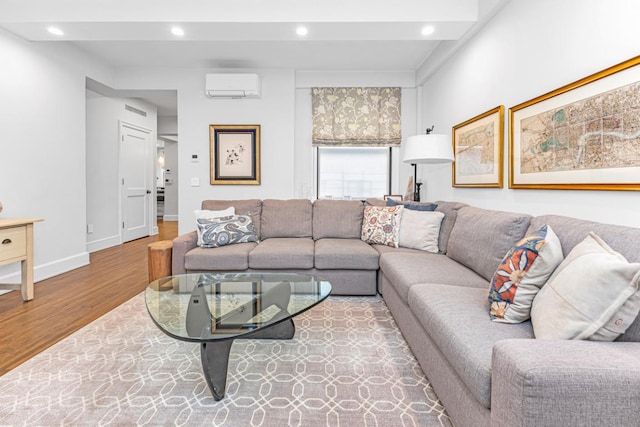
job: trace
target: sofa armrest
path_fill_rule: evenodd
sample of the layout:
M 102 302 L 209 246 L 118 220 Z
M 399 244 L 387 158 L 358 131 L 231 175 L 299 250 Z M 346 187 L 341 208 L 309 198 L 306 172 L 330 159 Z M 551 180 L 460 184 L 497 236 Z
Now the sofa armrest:
M 185 256 L 188 251 L 197 247 L 197 232 L 195 231 L 177 237 L 173 240 L 172 255 L 172 275 L 184 274 L 186 273 L 185 264 Z
M 539 427 L 544 426 L 627 426 L 636 425 L 640 419 L 640 343 L 573 341 L 513 340 L 498 341 L 493 348 L 492 367 L 491 426 Z

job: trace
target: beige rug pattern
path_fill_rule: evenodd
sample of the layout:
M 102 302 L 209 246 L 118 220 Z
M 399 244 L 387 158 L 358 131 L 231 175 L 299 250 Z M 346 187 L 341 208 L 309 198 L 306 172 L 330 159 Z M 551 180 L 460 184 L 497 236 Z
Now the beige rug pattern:
M 188 425 L 235 426 L 325 426 L 450 426 L 451 422 L 396 326 L 382 299 L 373 297 L 331 297 L 319 305 L 295 318 L 296 334 L 293 340 L 236 340 L 231 350 L 226 395 L 222 401 L 214 401 L 202 376 L 198 344 L 178 341 L 163 334 L 150 319 L 141 294 L 0 378 L 0 422 L 1 426 Z

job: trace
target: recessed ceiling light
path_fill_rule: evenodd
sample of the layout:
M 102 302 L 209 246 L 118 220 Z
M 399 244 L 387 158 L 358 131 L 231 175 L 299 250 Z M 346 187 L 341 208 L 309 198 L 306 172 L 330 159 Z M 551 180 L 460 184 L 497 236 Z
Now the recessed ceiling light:
M 299 36 L 306 36 L 308 33 L 308 29 L 304 26 L 298 26 L 296 29 L 296 34 Z
M 64 33 L 61 29 L 52 26 L 47 28 L 47 31 L 52 34 L 58 36 L 63 36 L 64 34 Z
M 175 26 L 176 27 L 172 27 L 171 31 L 173 35 L 178 36 L 184 36 L 184 31 L 182 28 Z
M 429 25 L 422 28 L 422 35 L 426 35 L 424 36 L 430 35 L 434 33 L 435 29 L 433 26 Z

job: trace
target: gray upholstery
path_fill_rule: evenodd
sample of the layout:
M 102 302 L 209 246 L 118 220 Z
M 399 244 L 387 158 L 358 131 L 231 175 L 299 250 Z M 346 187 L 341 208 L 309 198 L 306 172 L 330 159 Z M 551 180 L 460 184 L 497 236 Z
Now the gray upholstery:
M 307 199 L 277 200 L 269 199 L 262 202 L 262 212 L 261 239 L 278 238 L 312 237 L 312 203 Z
M 313 236 L 314 240 L 325 238 L 360 239 L 361 234 L 364 206 L 361 201 L 333 200 L 316 200 L 313 204 Z
M 449 360 L 442 354 L 427 332 L 408 307 L 401 299 L 387 280 L 383 278 L 381 284 L 385 302 L 397 323 L 438 397 L 446 409 L 448 414 L 455 422 L 456 427 L 468 427 L 489 426 L 490 418 L 490 410 L 480 404 L 471 393 L 452 367 Z
M 386 245 L 376 244 L 372 244 L 371 247 L 373 248 L 381 255 L 385 253 L 408 253 L 423 254 L 426 252 L 416 249 L 401 247 L 396 248 Z
M 470 268 L 489 281 L 509 249 L 523 237 L 529 225 L 531 215 L 488 210 L 472 207 L 463 207 L 458 210 L 457 217 L 448 242 L 447 256 Z
M 413 285 L 421 283 L 438 283 L 481 288 L 488 294 L 489 282 L 471 270 L 442 254 L 389 252 L 381 255 L 380 260 L 380 267 L 383 273 L 389 280 L 398 293 L 405 304 L 407 303 L 409 291 Z
M 262 201 L 258 199 L 249 199 L 245 200 L 204 200 L 201 205 L 201 208 L 207 210 L 223 210 L 234 206 L 236 214 L 241 215 L 248 214 L 250 215 L 256 231 L 258 238 L 261 238 L 261 217 Z
M 310 238 L 284 238 L 272 238 L 263 240 L 260 244 L 249 253 L 249 267 L 253 269 L 309 269 L 314 267 L 314 241 Z
M 491 321 L 489 315 L 489 304 L 487 298 L 488 289 L 468 288 L 449 285 L 425 284 L 413 286 L 409 292 L 408 303 L 412 312 L 428 332 L 433 341 L 477 400 L 486 408 L 490 408 L 491 386 L 491 361 L 493 345 L 507 336 L 511 338 L 534 338 L 531 322 L 516 324 L 508 324 Z
M 248 254 L 259 244 L 255 243 L 240 243 L 214 248 L 203 248 L 197 247 L 191 250 L 186 254 L 184 263 L 186 271 L 240 271 L 245 270 L 249 267 Z
M 492 406 L 491 425 L 497 427 L 525 426 L 530 427 L 575 426 L 640 426 L 640 352 L 636 343 L 617 343 L 582 341 L 508 340 L 497 342 L 493 351 L 493 373 L 492 400 L 502 404 Z
M 460 202 L 438 201 L 433 203 L 438 205 L 435 210 L 445 214 L 441 224 L 438 244 L 440 253 L 446 253 L 448 249 L 448 243 L 450 236 L 452 230 L 457 218 L 457 213 L 459 209 L 468 205 Z
M 460 203 L 439 201 L 437 210 L 445 214 L 439 237 L 440 255 L 409 249 L 366 244 L 359 240 L 360 202 L 318 201 L 312 206 L 308 200 L 266 200 L 261 203 L 260 225 L 262 242 L 251 249 L 237 245 L 214 249 L 197 249 L 195 231 L 174 239 L 174 275 L 184 271 L 209 270 L 282 271 L 316 275 L 331 282 L 334 294 L 372 295 L 379 285 L 386 303 L 439 398 L 457 426 L 639 425 L 640 377 L 640 344 L 625 342 L 601 343 L 566 341 L 559 342 L 535 340 L 530 323 L 507 324 L 490 321 L 487 297 L 490 278 L 507 251 L 524 236 L 545 224 L 551 225 L 567 253 L 592 230 L 631 261 L 640 262 L 640 230 L 551 215 L 531 219 L 530 215 L 473 208 Z M 640 316 L 619 341 L 640 341 Z M 230 205 L 239 206 L 236 200 L 203 205 L 204 209 L 220 210 Z M 384 201 L 372 200 L 371 204 L 384 204 Z M 225 259 L 235 253 L 238 259 Z
M 640 262 L 640 252 L 639 248 L 640 236 L 640 229 L 636 228 L 600 223 L 556 215 L 543 215 L 532 219 L 528 233 L 534 231 L 546 224 L 550 225 L 560 240 L 565 256 L 592 231 L 604 240 L 607 244 L 620 253 L 630 262 Z M 640 315 L 617 341 L 629 341 L 640 342 Z
M 197 232 L 193 231 L 179 236 L 174 239 L 172 245 L 172 275 L 186 274 L 185 263 L 185 258 L 187 253 L 191 250 L 197 247 Z
M 321 270 L 325 269 L 370 270 L 377 270 L 379 267 L 379 256 L 378 252 L 366 243 L 358 239 L 344 239 L 324 238 L 315 241 L 315 267 Z

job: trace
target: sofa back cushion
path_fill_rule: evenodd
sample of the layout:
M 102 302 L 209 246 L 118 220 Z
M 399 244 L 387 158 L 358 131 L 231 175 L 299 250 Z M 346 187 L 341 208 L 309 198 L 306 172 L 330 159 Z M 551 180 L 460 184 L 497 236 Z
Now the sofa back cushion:
M 640 228 L 636 228 L 595 222 L 557 215 L 542 215 L 531 219 L 530 230 L 548 223 L 554 230 L 559 239 L 565 254 L 570 253 L 573 248 L 582 241 L 592 232 L 596 234 L 614 250 L 620 253 L 630 262 L 640 262 Z M 640 342 L 640 316 L 638 316 L 624 334 L 617 338 L 617 341 L 627 341 Z
M 316 200 L 313 204 L 313 239 L 316 240 L 324 238 L 341 238 L 360 239 L 361 234 L 364 206 L 361 201 L 337 200 Z
M 276 238 L 312 237 L 312 203 L 307 199 L 297 199 L 285 200 L 265 199 L 262 203 L 261 239 Z
M 226 209 L 234 206 L 236 215 L 250 215 L 258 240 L 261 236 L 261 217 L 262 201 L 258 199 L 247 199 L 245 200 L 204 200 L 201 205 L 201 209 L 206 210 L 217 211 Z
M 435 210 L 444 213 L 444 217 L 441 223 L 438 244 L 440 253 L 446 253 L 448 249 L 448 243 L 452 229 L 456 221 L 458 210 L 463 207 L 468 206 L 467 204 L 458 202 L 442 201 L 433 202 L 437 205 Z
M 468 267 L 486 279 L 490 280 L 506 254 L 513 245 L 524 237 L 530 223 L 531 216 L 525 214 L 487 210 L 468 206 L 458 209 L 457 217 L 449 238 L 447 256 Z

